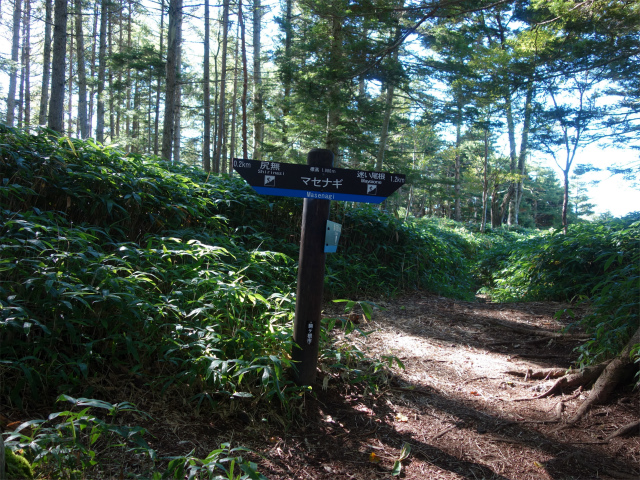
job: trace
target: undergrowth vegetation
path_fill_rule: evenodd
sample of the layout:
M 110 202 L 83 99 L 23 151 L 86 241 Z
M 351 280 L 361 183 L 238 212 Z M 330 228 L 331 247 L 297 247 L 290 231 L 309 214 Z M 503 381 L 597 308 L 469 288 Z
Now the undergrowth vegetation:
M 592 338 L 580 347 L 579 365 L 584 366 L 614 357 L 637 329 L 640 316 L 640 220 L 640 215 L 636 213 L 623 218 L 602 222 L 571 225 L 566 235 L 559 231 L 524 237 L 517 241 L 501 245 L 480 262 L 488 285 L 483 289 L 495 301 L 552 300 L 585 304 L 589 307 L 588 314 L 578 322 Z
M 57 469 L 59 478 L 81 477 L 99 465 L 99 452 L 115 447 L 144 456 L 148 470 L 139 472 L 140 478 L 218 478 L 262 478 L 242 451 L 225 444 L 203 460 L 191 455 L 163 460 L 162 474 L 141 428 L 111 422 L 118 415 L 129 415 L 128 423 L 146 416 L 129 402 L 109 403 L 108 378 L 125 376 L 157 396 L 176 395 L 195 409 L 214 409 L 233 399 L 250 400 L 252 407 L 275 409 L 285 418 L 292 418 L 306 389 L 288 379 L 302 203 L 296 199 L 257 196 L 240 178 L 208 176 L 202 171 L 80 140 L 69 140 L 45 129 L 34 135 L 0 126 L 0 401 L 6 411 L 51 410 L 56 400 L 73 403 L 73 408 L 25 424 L 7 441 L 10 448 L 27 452 L 42 473 Z M 582 348 L 582 363 L 613 355 L 628 336 L 638 312 L 638 223 L 575 225 L 567 235 L 498 230 L 481 235 L 471 227 L 444 220 L 426 219 L 400 220 L 375 208 L 333 202 L 331 218 L 343 225 L 338 253 L 327 255 L 326 298 L 351 299 L 347 307 L 359 306 L 368 317 L 374 308 L 367 301 L 418 289 L 470 301 L 479 286 L 495 300 L 549 299 L 592 302 L 592 313 L 585 322 L 594 339 Z M 397 358 L 367 359 L 360 350 L 329 332 L 340 325 L 344 336 L 359 330 L 347 319 L 326 319 L 321 337 L 320 367 L 350 381 L 365 382 L 375 392 L 377 374 L 402 363 Z

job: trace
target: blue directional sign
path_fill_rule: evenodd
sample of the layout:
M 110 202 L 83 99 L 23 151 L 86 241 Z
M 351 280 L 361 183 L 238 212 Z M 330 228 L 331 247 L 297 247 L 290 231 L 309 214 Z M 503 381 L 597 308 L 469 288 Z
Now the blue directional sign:
M 404 184 L 406 180 L 405 175 L 380 172 L 345 169 L 330 167 L 319 167 L 306 165 L 241 159 L 237 158 L 232 160 L 234 169 L 258 194 L 315 199 L 361 202 L 379 204 Z

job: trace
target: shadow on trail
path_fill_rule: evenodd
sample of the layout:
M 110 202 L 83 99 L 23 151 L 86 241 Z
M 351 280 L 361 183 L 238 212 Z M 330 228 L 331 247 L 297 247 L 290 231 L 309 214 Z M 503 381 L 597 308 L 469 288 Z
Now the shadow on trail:
M 320 457 L 348 465 L 368 474 L 361 478 L 389 478 L 390 467 L 405 441 L 412 447 L 406 470 L 407 478 L 433 478 L 439 470 L 456 474 L 468 479 L 487 479 L 550 478 L 560 480 L 598 478 L 609 473 L 617 478 L 633 478 L 637 467 L 611 455 L 594 445 L 581 445 L 563 442 L 535 429 L 535 422 L 514 421 L 500 410 L 501 401 L 493 405 L 488 402 L 479 404 L 463 396 L 463 392 L 438 390 L 426 382 L 408 381 L 400 377 L 392 377 L 390 389 L 377 396 L 365 395 L 361 386 L 352 386 L 352 392 L 339 392 L 331 387 L 325 392 L 318 390 L 317 399 L 311 402 L 307 411 L 318 446 L 323 451 Z M 540 347 L 516 348 L 530 338 L 530 334 L 514 332 L 494 321 L 497 312 L 502 322 L 509 322 L 509 316 L 516 316 L 514 323 L 542 329 L 539 324 L 548 324 L 547 332 L 556 332 L 571 320 L 554 318 L 548 306 L 532 304 L 508 304 L 503 306 L 459 302 L 454 306 L 441 304 L 455 302 L 442 298 L 442 303 L 427 302 L 418 308 L 397 308 L 385 313 L 385 323 L 393 329 L 434 342 L 449 343 L 448 347 L 470 347 L 489 353 L 515 357 Z M 569 362 L 576 343 L 553 338 L 553 345 L 546 344 L 537 362 L 542 366 L 558 366 L 548 351 L 557 351 L 557 357 Z M 385 463 L 377 465 L 367 461 L 367 454 L 381 452 L 387 457 Z M 415 418 L 407 418 L 406 423 L 397 422 L 398 410 L 414 414 Z M 438 433 L 425 436 L 427 422 L 437 426 Z M 465 452 L 465 442 L 471 442 L 478 448 Z M 510 457 L 520 470 L 516 473 L 509 463 Z M 333 462 L 332 471 L 338 473 Z M 428 469 L 416 473 L 417 468 Z M 455 368 L 444 365 L 437 368 Z

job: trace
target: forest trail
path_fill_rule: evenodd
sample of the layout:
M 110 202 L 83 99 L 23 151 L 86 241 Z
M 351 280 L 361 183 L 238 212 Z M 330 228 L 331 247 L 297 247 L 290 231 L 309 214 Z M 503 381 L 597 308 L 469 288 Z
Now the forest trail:
M 576 425 L 560 428 L 587 396 L 583 391 L 567 391 L 562 395 L 523 401 L 538 396 L 554 383 L 552 368 L 567 370 L 576 356 L 577 334 L 565 338 L 556 334 L 572 320 L 566 316 L 555 318 L 554 313 L 568 306 L 549 302 L 499 304 L 461 301 L 419 294 L 379 304 L 370 322 L 362 317 L 359 327 L 372 333 L 365 337 L 348 336 L 371 359 L 391 355 L 400 359 L 406 369 L 395 368 L 378 392 L 367 391 L 364 384 L 348 385 L 327 374 L 319 378 L 316 397 L 308 396 L 294 428 L 274 430 L 274 421 L 264 422 L 248 409 L 219 417 L 207 426 L 165 433 L 174 440 L 178 437 L 204 455 L 219 442 L 232 440 L 233 445 L 245 445 L 258 453 L 259 471 L 271 479 L 511 479 L 551 479 L 640 478 L 640 436 L 635 435 L 606 439 L 618 428 L 638 419 L 640 394 L 629 389 L 616 394 L 609 404 L 596 407 Z M 393 464 L 404 455 L 400 477 L 393 477 Z M 340 315 L 339 305 L 331 305 L 325 315 Z M 543 369 L 548 378 L 537 378 Z M 165 436 L 156 430 L 158 440 Z

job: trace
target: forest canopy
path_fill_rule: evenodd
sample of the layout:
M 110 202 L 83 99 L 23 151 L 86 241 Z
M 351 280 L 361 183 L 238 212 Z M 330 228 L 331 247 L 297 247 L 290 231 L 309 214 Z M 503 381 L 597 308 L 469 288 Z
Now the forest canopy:
M 408 186 L 386 205 L 390 211 L 403 211 L 416 216 L 437 216 L 497 227 L 503 224 L 543 228 L 563 226 L 593 213 L 584 182 L 573 174 L 598 169 L 634 179 L 639 163 L 620 164 L 608 159 L 597 165 L 585 165 L 580 159 L 581 148 L 593 144 L 637 149 L 639 123 L 637 66 L 640 53 L 640 7 L 633 1 L 472 1 L 284 0 L 280 2 L 229 0 L 216 4 L 178 0 L 111 0 L 95 1 L 13 0 L 0 3 L 0 19 L 5 47 L 0 58 L 0 117 L 7 125 L 27 128 L 42 124 L 71 136 L 117 145 L 126 152 L 155 154 L 170 162 L 196 165 L 211 173 L 231 173 L 232 157 L 302 162 L 310 148 L 331 148 L 340 167 L 398 171 L 408 175 Z M 557 171 L 533 161 L 542 154 L 556 161 Z

